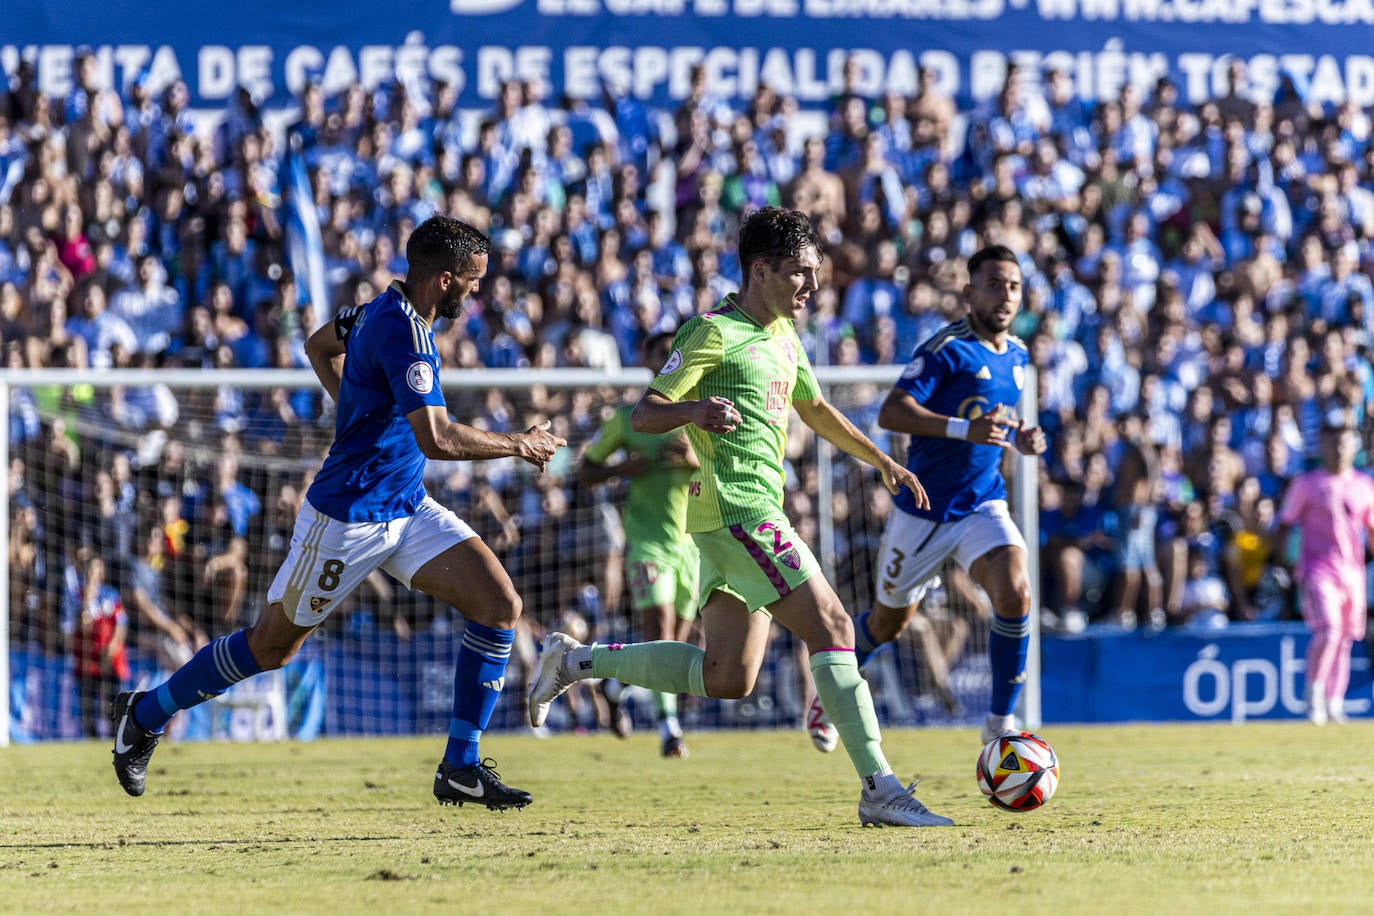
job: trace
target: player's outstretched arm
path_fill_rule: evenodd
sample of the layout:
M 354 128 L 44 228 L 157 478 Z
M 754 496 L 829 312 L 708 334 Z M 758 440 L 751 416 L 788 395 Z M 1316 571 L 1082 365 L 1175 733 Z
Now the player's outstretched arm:
M 305 342 L 305 351 L 311 365 L 322 385 L 334 400 L 338 400 L 345 353 L 345 340 L 340 338 L 335 326 L 335 322 L 331 320 L 322 324 Z
M 542 471 L 557 449 L 566 445 L 565 440 L 549 432 L 550 422 L 546 421 L 522 433 L 493 433 L 451 420 L 443 407 L 428 404 L 407 414 L 419 448 L 426 457 L 438 460 L 480 460 L 514 456 L 526 461 Z
M 715 397 L 694 401 L 673 401 L 657 391 L 650 389 L 642 395 L 631 416 L 631 428 L 640 433 L 664 433 L 692 423 L 708 432 L 720 434 L 734 431 L 742 418 L 729 399 Z
M 1005 448 L 1013 448 L 1017 423 L 1011 419 L 1011 410 L 1005 405 L 999 405 L 977 419 L 969 420 L 941 415 L 924 407 L 908 392 L 894 387 L 889 393 L 880 409 L 878 423 L 884 429 L 922 437 L 962 439 L 975 444 L 994 445 Z
M 926 492 L 917 477 L 908 469 L 897 463 L 877 446 L 824 398 L 819 397 L 813 400 L 794 400 L 793 405 L 801 419 L 820 436 L 850 455 L 872 466 L 880 472 L 885 486 L 895 495 L 904 485 L 912 491 L 917 507 L 925 508 L 929 505 Z

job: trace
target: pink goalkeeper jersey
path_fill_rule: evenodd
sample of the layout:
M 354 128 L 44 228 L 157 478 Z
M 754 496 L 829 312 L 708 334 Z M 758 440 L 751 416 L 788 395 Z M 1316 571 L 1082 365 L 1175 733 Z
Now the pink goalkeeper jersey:
M 1285 495 L 1280 516 L 1280 523 L 1297 526 L 1301 532 L 1301 548 L 1296 571 L 1299 581 L 1304 581 L 1315 572 L 1327 573 L 1341 578 L 1356 577 L 1364 581 L 1365 534 L 1374 522 L 1374 480 L 1357 470 L 1335 475 L 1323 468 L 1301 474 L 1292 481 Z

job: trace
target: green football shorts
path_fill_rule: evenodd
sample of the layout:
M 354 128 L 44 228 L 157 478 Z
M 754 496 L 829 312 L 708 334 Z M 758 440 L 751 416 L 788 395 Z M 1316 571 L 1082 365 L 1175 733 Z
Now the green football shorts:
M 625 557 L 626 575 L 630 591 L 632 610 L 639 611 L 668 605 L 673 607 L 679 620 L 693 620 L 698 612 L 697 590 L 700 561 L 696 548 L 689 542 L 670 545 L 648 544 L 631 546 Z
M 799 537 L 785 516 L 779 511 L 747 522 L 692 535 L 701 554 L 701 587 L 700 604 L 704 605 L 714 590 L 723 590 L 744 602 L 750 611 L 766 608 L 820 572 L 819 564 L 809 548 Z

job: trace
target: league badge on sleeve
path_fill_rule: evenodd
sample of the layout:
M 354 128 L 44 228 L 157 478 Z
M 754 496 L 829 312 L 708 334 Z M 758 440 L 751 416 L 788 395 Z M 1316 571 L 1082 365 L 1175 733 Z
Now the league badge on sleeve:
M 680 350 L 675 348 L 668 359 L 660 370 L 659 375 L 664 376 L 671 374 L 681 367 L 683 360 L 682 354 Z
M 906 367 L 902 374 L 902 379 L 913 379 L 919 377 L 923 372 L 925 365 L 925 359 L 924 355 L 917 355 Z
M 422 361 L 417 361 L 408 368 L 406 375 L 407 385 L 418 394 L 428 394 L 432 390 L 434 382 L 433 370 L 429 363 Z

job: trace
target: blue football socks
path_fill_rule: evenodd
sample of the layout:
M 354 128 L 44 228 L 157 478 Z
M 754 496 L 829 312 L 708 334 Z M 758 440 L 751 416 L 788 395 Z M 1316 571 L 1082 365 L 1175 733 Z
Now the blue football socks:
M 868 627 L 868 622 L 870 611 L 866 610 L 854 619 L 855 643 L 856 660 L 859 667 L 863 666 L 882 644 L 875 640 Z
M 240 630 L 232 634 L 213 640 L 202 648 L 184 665 L 159 687 L 140 696 L 133 713 L 136 722 L 148 731 L 161 732 L 174 714 L 219 696 L 232 685 L 261 672 L 261 668 L 248 647 L 246 631 Z
M 1025 617 L 1010 619 L 993 615 L 989 638 L 989 659 L 991 671 L 991 695 L 990 714 L 1006 717 L 1012 714 L 1024 681 L 1024 674 L 1029 642 L 1029 619 Z
M 496 629 L 470 621 L 465 626 L 459 648 L 455 674 L 453 710 L 444 758 L 453 766 L 466 766 L 480 763 L 479 743 L 482 733 L 488 726 L 504 683 L 504 676 L 515 634 L 514 629 Z

